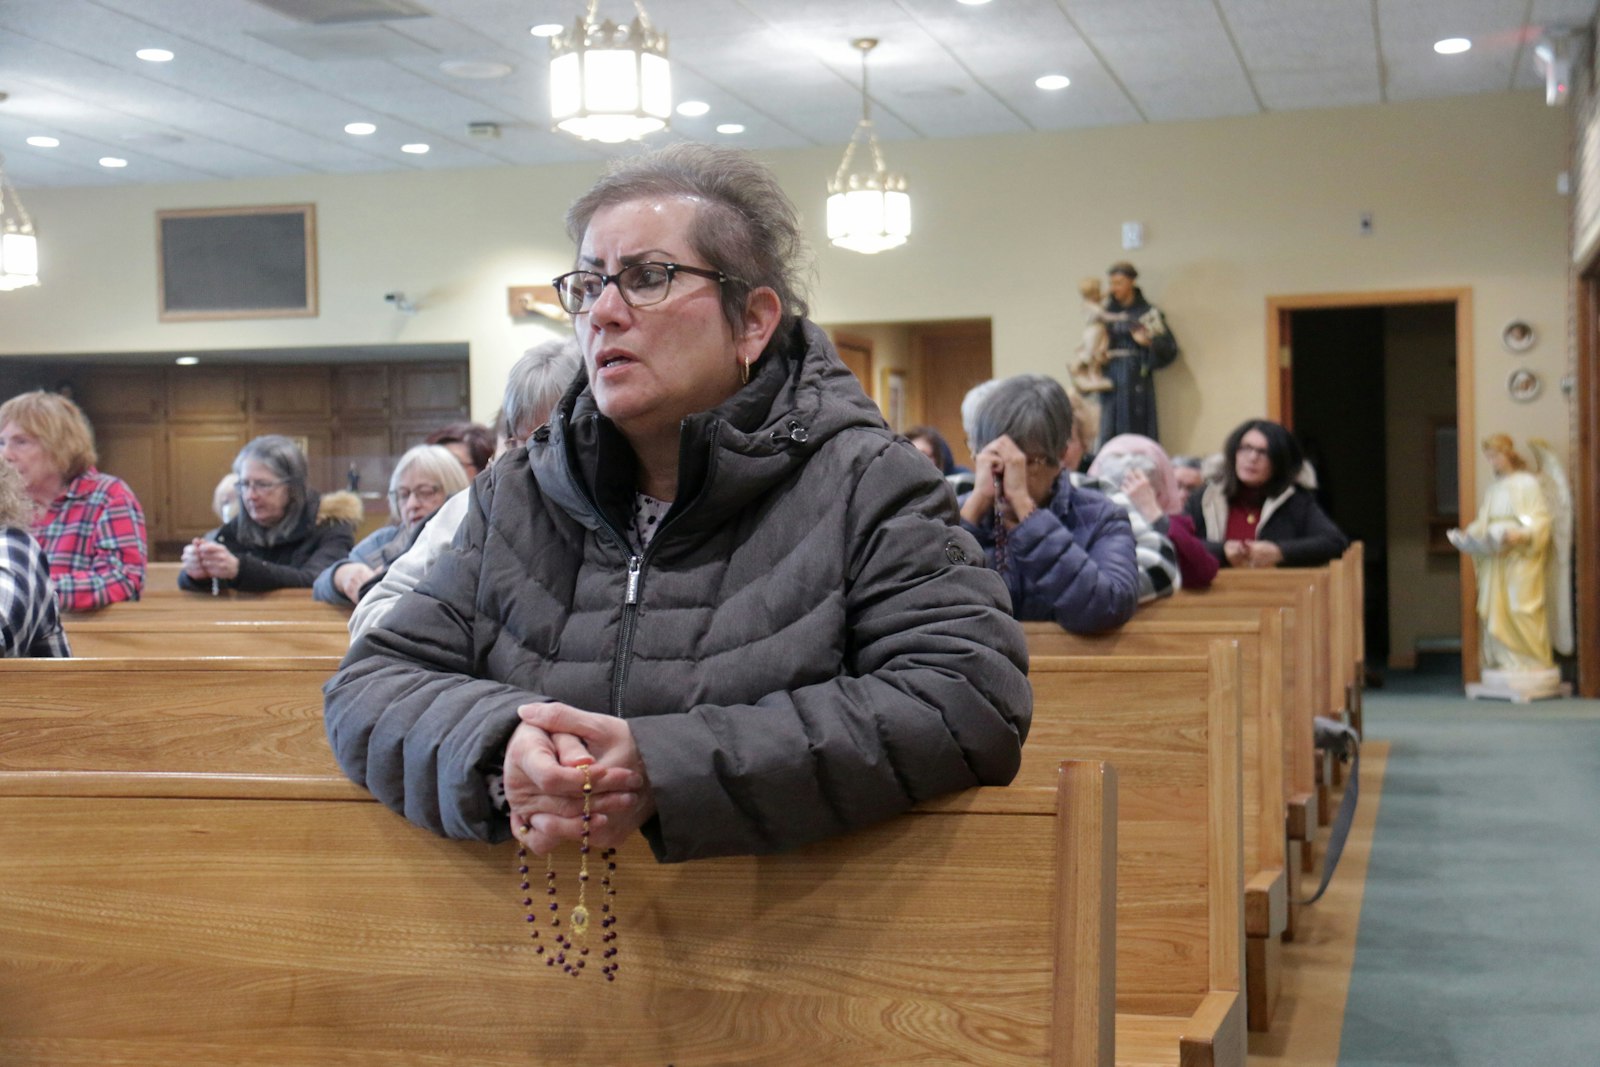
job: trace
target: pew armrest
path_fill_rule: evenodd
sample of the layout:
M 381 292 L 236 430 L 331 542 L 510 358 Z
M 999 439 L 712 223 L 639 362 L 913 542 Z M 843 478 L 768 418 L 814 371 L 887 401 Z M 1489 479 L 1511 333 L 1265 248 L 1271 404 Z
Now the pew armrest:
M 1219 991 L 1205 996 L 1180 1040 L 1179 1067 L 1220 1067 L 1245 1064 L 1247 1045 L 1243 996 L 1233 991 Z
M 1283 931 L 1287 924 L 1288 912 L 1287 879 L 1285 870 L 1280 867 L 1258 871 L 1247 880 L 1245 886 L 1245 932 L 1248 937 L 1275 937 Z

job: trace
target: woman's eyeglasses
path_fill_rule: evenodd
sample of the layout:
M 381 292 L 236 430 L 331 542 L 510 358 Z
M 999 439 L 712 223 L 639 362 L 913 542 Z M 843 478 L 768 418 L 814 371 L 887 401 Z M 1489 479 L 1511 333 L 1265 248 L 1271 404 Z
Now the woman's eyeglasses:
M 242 495 L 247 493 L 264 494 L 274 490 L 287 484 L 287 480 L 252 480 L 238 479 L 235 484 L 238 492 Z
M 610 275 L 578 269 L 553 280 L 562 307 L 570 314 L 581 314 L 590 311 L 599 298 L 607 284 L 615 283 L 622 298 L 630 307 L 641 308 L 658 304 L 667 299 L 675 276 L 680 273 L 711 279 L 721 284 L 737 280 L 722 272 L 667 262 L 646 261 L 628 265 L 618 272 Z
M 421 503 L 426 504 L 438 499 L 443 495 L 443 487 L 436 485 L 424 485 L 414 489 L 402 488 L 390 491 L 389 498 L 398 506 L 402 506 L 414 497 Z

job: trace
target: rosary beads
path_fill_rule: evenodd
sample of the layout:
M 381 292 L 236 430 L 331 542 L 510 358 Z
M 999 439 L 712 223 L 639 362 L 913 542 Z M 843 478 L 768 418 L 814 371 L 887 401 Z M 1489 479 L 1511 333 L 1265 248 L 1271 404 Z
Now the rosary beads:
M 590 913 L 586 905 L 592 795 L 590 763 L 586 762 L 580 766 L 584 774 L 582 826 L 577 902 L 570 913 L 566 930 L 562 930 L 552 850 L 546 857 L 545 890 L 554 947 L 549 951 L 541 941 L 530 889 L 528 858 L 526 844 L 519 847 L 517 855 L 523 906 L 536 954 L 543 956 L 548 967 L 560 966 L 565 973 L 577 978 L 585 969 L 591 950 L 585 943 L 590 929 Z M 599 958 L 604 961 L 599 969 L 608 982 L 614 981 L 618 970 L 614 902 L 615 849 L 605 849 L 600 856 L 607 866 L 599 882 L 603 891 L 600 921 L 602 948 Z M 531 827 L 525 823 L 523 829 L 525 834 Z

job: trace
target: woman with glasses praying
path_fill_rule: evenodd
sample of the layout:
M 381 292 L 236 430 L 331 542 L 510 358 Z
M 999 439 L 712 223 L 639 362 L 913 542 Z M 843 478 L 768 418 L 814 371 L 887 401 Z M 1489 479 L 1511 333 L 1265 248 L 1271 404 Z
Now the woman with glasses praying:
M 1349 541 L 1316 502 L 1313 492 L 1304 484 L 1309 476 L 1299 444 L 1286 428 L 1270 420 L 1250 419 L 1238 426 L 1226 440 L 1222 478 L 1208 481 L 1200 491 L 1190 493 L 1186 508 L 1214 558 L 1227 567 L 1317 567 L 1342 555 Z
M 978 545 L 944 518 L 948 492 L 937 470 L 891 430 L 807 312 L 798 284 L 805 265 L 796 209 L 768 169 L 742 153 L 683 142 L 616 162 L 567 214 L 578 267 L 555 282 L 574 321 L 584 367 L 545 426 L 473 484 L 466 523 L 420 585 L 359 639 L 324 692 L 328 736 L 344 770 L 390 808 L 440 835 L 500 841 L 513 834 L 539 855 L 584 837 L 584 783 L 593 781 L 592 848 L 613 847 L 640 831 L 661 861 L 777 851 L 852 830 L 952 790 L 1012 780 L 1031 713 L 1024 638 L 1005 610 L 1004 585 L 979 565 Z
M 143 509 L 127 482 L 96 470 L 97 456 L 89 420 L 73 401 L 54 392 L 34 391 L 15 396 L 0 405 L 0 459 L 16 469 L 34 508 L 31 532 L 44 551 L 62 612 L 88 612 L 113 603 L 138 599 L 143 589 L 148 553 Z
M 1119 627 L 1133 615 L 1140 598 L 1140 578 L 1134 537 L 1127 511 L 1101 493 L 1074 486 L 1071 476 L 1081 458 L 1082 445 L 1073 432 L 1072 408 L 1065 390 L 1052 377 L 1030 374 L 1003 380 L 986 395 L 971 427 L 976 454 L 974 490 L 961 500 L 961 521 L 984 548 L 986 562 L 1006 580 L 1014 615 L 1021 620 L 1053 620 L 1072 633 L 1098 633 Z
M 318 576 L 312 588 L 315 599 L 344 606 L 356 605 L 396 559 L 414 543 L 424 528 L 451 496 L 467 487 L 469 483 L 461 463 L 449 449 L 439 445 L 417 445 L 402 455 L 391 476 L 389 494 L 391 521 L 356 544 L 348 556 L 332 564 Z
M 233 465 L 241 508 L 232 519 L 183 548 L 179 585 L 183 589 L 210 593 L 223 588 L 257 593 L 287 587 L 309 587 L 328 565 L 349 553 L 362 509 L 358 496 L 345 491 L 322 495 L 307 485 L 307 460 L 299 448 L 288 436 L 266 435 L 251 440 L 239 453 Z

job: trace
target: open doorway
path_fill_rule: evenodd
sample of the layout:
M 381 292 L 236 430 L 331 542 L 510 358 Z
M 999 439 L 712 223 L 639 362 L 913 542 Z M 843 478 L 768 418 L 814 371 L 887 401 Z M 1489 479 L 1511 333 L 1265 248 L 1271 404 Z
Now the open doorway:
M 1460 652 L 1463 675 L 1476 680 L 1476 621 L 1471 573 L 1443 535 L 1471 510 L 1473 474 L 1469 294 L 1463 291 L 1292 298 L 1269 302 L 1272 361 L 1269 377 L 1269 415 L 1295 430 L 1318 474 L 1320 502 L 1342 529 L 1365 544 L 1365 619 L 1368 662 L 1408 670 L 1430 653 Z
M 934 322 L 858 323 L 826 327 L 842 358 L 862 382 L 863 389 L 878 403 L 892 429 L 900 433 L 916 425 L 932 426 L 946 439 L 958 464 L 967 465 L 970 461 L 960 418 L 960 402 L 971 387 L 993 376 L 991 322 L 987 319 Z

